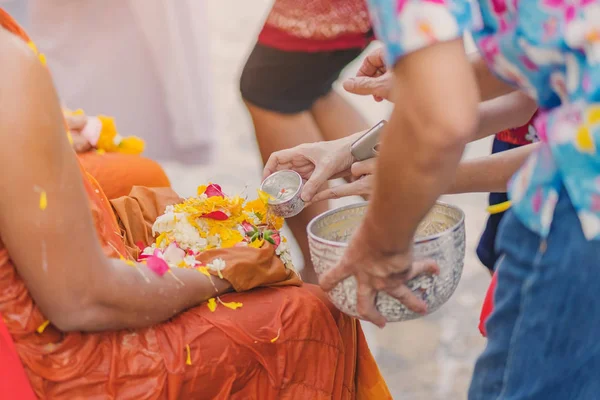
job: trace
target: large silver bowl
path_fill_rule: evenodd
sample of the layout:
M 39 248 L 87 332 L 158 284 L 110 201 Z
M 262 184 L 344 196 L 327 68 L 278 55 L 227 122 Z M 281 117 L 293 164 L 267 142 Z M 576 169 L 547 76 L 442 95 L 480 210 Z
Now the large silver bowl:
M 428 314 L 436 311 L 452 296 L 459 282 L 464 264 L 465 246 L 464 214 L 458 207 L 438 202 L 419 226 L 415 239 L 413 252 L 415 259 L 434 259 L 440 267 L 440 274 L 436 276 L 419 276 L 408 282 L 408 287 L 428 304 Z M 333 268 L 341 258 L 354 231 L 359 227 L 367 208 L 368 203 L 360 203 L 331 210 L 313 219 L 308 227 L 309 244 L 312 262 L 318 277 Z M 359 317 L 356 311 L 356 281 L 354 277 L 349 277 L 337 285 L 328 295 L 336 307 L 348 315 Z M 406 321 L 422 316 L 409 310 L 404 305 L 384 292 L 378 292 L 376 299 L 377 310 L 390 322 Z

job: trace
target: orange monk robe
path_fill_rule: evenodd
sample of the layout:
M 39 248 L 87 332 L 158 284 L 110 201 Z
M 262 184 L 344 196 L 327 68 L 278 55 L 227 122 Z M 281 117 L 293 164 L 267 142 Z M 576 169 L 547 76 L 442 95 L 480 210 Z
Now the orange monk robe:
M 243 303 L 243 308 L 232 310 L 222 305 L 212 313 L 205 304 L 191 309 L 166 322 L 145 329 L 90 333 L 62 333 L 50 325 L 38 332 L 39 327 L 46 326 L 46 319 L 35 304 L 0 240 L 0 311 L 36 395 L 43 398 L 69 399 L 74 398 L 125 398 L 148 399 L 208 398 L 221 399 L 387 399 L 391 397 L 370 353 L 358 322 L 336 310 L 319 289 L 311 286 L 265 288 L 222 296 L 222 301 Z M 98 182 L 82 168 L 82 178 L 100 243 L 106 255 L 110 257 L 128 256 L 128 250 L 121 234 L 122 228 Z M 26 35 L 7 14 L 0 9 L 0 25 L 27 40 Z M 162 205 L 156 204 L 158 213 Z
M 134 186 L 157 187 L 170 187 L 170 182 L 163 169 L 157 162 L 141 156 L 118 153 L 105 153 L 101 154 L 93 151 L 83 153 L 79 153 L 78 157 L 85 170 L 93 176 L 98 182 L 109 199 L 114 199 L 119 197 L 128 195 Z

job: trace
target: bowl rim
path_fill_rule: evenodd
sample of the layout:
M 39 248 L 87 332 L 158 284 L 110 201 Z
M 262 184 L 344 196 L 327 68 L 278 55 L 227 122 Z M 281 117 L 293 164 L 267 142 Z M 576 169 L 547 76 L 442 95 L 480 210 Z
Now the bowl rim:
M 310 239 L 314 240 L 321 243 L 336 247 L 348 247 L 348 242 L 339 242 L 326 239 L 318 236 L 311 231 L 316 222 L 319 220 L 335 213 L 349 209 L 357 208 L 369 205 L 369 201 L 364 201 L 335 208 L 327 211 L 317 216 L 311 220 L 307 227 L 307 233 Z M 440 232 L 433 234 L 421 237 L 413 242 L 415 244 L 419 244 L 435 240 L 448 233 L 453 232 L 464 225 L 465 215 L 464 211 L 460 208 L 454 205 L 441 201 L 436 201 L 435 205 L 441 205 L 450 208 L 459 212 L 460 216 L 459 220 L 452 226 Z
M 285 200 L 273 200 L 269 199 L 267 204 L 275 206 L 286 204 L 291 202 L 298 197 L 303 187 L 303 180 L 300 174 L 293 170 L 279 170 L 266 177 L 262 182 L 260 186 L 260 190 L 264 192 L 264 187 L 265 183 L 276 175 L 289 174 L 291 173 L 299 181 L 299 185 L 294 192 L 294 193 L 289 199 Z

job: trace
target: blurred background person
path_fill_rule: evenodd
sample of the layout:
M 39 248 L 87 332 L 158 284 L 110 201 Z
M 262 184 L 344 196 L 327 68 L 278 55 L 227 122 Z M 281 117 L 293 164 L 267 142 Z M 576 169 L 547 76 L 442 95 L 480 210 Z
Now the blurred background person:
M 209 37 L 205 2 L 189 0 L 168 1 L 154 0 L 86 0 L 80 1 L 58 0 L 0 0 L 5 8 L 27 26 L 39 48 L 46 56 L 61 97 L 67 106 L 82 108 L 90 115 L 107 114 L 115 117 L 120 129 L 124 134 L 139 136 L 146 141 L 145 155 L 155 160 L 202 164 L 209 162 L 214 142 L 214 120 L 209 53 Z
M 319 0 L 315 1 L 275 0 L 241 75 L 240 85 L 241 93 L 252 119 L 259 148 L 264 163 L 274 151 L 293 147 L 303 143 L 337 139 L 368 128 L 369 124 L 345 99 L 333 90 L 332 86 L 346 66 L 360 55 L 373 38 L 365 0 Z M 327 209 L 327 203 L 323 202 L 310 207 L 297 217 L 287 220 L 288 224 L 302 251 L 304 261 L 303 280 L 316 283 L 316 277 L 310 259 L 305 228 L 310 220 Z

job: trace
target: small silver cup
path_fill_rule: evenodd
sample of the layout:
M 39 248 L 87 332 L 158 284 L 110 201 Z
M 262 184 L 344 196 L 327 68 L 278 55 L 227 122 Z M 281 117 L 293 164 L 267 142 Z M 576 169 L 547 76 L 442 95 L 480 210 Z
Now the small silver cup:
M 282 170 L 274 173 L 266 178 L 261 185 L 261 190 L 271 196 L 268 202 L 269 211 L 278 216 L 285 218 L 290 218 L 296 216 L 303 210 L 305 203 L 301 198 L 301 194 L 303 186 L 303 181 L 301 177 L 297 172 L 290 170 Z

